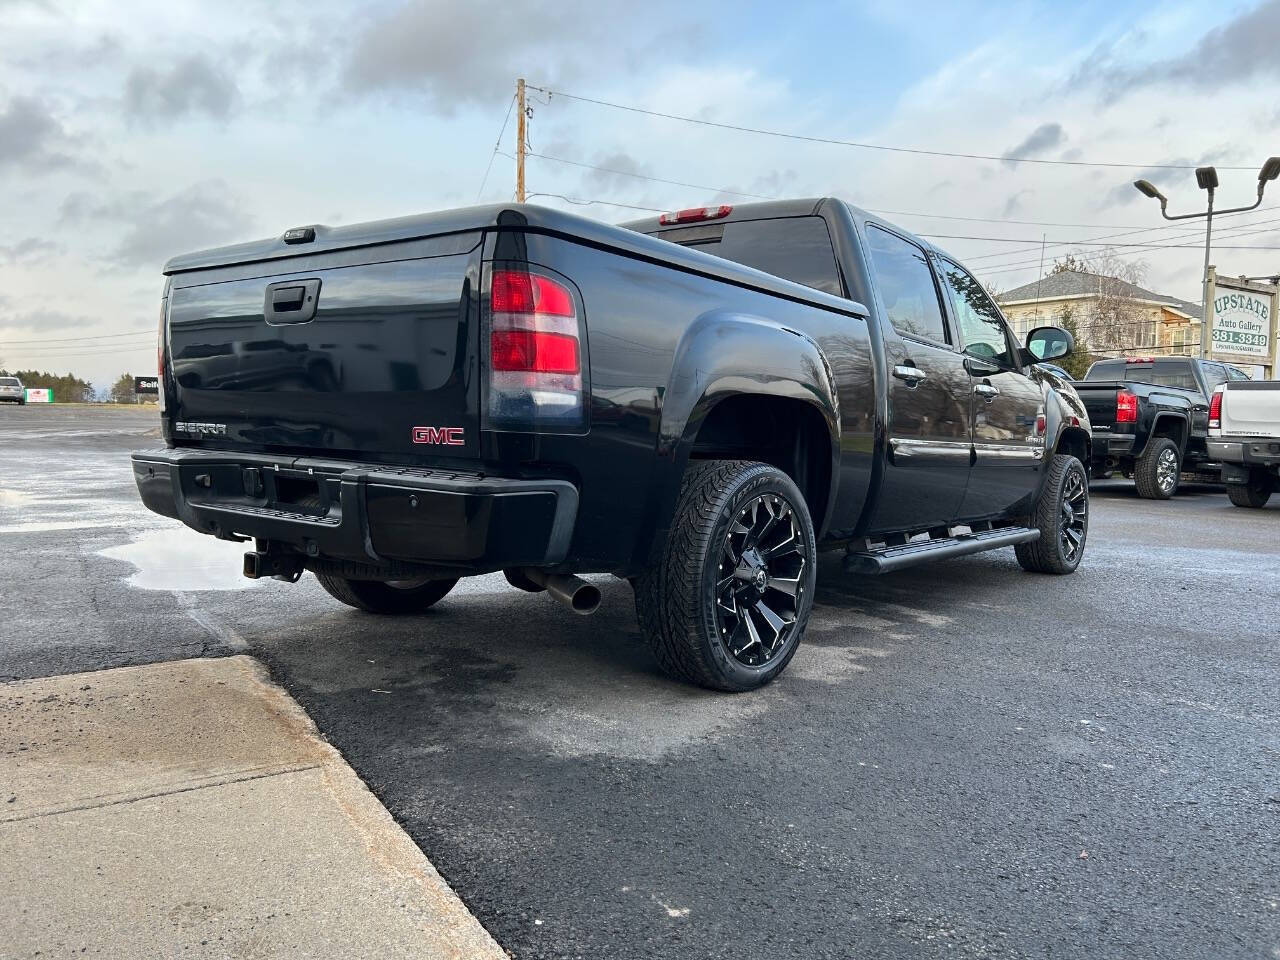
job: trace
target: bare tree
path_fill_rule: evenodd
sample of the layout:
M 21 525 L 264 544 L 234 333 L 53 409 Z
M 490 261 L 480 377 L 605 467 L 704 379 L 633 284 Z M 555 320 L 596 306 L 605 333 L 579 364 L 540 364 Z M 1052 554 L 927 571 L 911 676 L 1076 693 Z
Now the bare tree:
M 1137 348 L 1154 346 L 1155 323 L 1148 305 L 1142 303 L 1133 288 L 1141 285 L 1145 279 L 1148 266 L 1145 260 L 1128 260 L 1109 247 L 1100 252 L 1086 255 L 1071 253 L 1055 261 L 1050 274 L 1070 272 L 1088 275 L 1094 283 L 1092 306 L 1082 315 L 1075 318 L 1083 340 L 1093 350 L 1105 353 L 1120 353 Z

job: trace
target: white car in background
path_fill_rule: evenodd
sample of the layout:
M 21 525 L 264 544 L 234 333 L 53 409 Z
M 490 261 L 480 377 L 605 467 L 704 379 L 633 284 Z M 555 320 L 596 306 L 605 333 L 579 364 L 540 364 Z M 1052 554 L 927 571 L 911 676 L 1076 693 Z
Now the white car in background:
M 15 377 L 2 376 L 0 380 L 0 402 L 15 402 L 19 404 L 25 404 L 25 391 L 23 385 L 19 379 Z
M 1222 463 L 1222 478 L 1232 503 L 1241 507 L 1262 508 L 1272 493 L 1280 489 L 1280 381 L 1248 381 L 1232 380 L 1216 387 L 1210 399 L 1208 445 L 1210 456 Z

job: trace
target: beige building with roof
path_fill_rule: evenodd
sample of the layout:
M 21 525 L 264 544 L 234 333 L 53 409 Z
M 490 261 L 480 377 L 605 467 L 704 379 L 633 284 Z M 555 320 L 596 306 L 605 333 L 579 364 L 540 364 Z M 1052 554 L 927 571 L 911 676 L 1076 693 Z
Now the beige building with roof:
M 1193 355 L 1198 348 L 1202 313 L 1200 305 L 1157 293 L 1120 279 L 1079 271 L 1063 271 L 1000 294 L 997 299 L 1019 340 L 1024 340 L 1027 332 L 1037 326 L 1061 323 L 1065 314 L 1070 313 L 1085 348 L 1091 353 L 1111 356 L 1152 354 L 1169 355 Z

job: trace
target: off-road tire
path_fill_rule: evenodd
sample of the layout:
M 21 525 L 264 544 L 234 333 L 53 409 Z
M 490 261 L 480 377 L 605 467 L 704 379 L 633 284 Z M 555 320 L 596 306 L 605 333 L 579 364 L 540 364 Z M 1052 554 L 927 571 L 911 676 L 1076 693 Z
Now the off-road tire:
M 1176 493 L 1180 477 L 1181 459 L 1177 446 L 1172 440 L 1162 437 L 1153 437 L 1149 441 L 1141 457 L 1137 460 L 1134 471 L 1135 484 L 1139 496 L 1145 499 L 1168 500 Z M 1171 484 L 1161 485 L 1159 477 L 1161 458 L 1165 451 L 1172 451 L 1175 461 Z
M 1231 503 L 1238 507 L 1259 509 L 1267 504 L 1274 489 L 1275 481 L 1263 471 L 1256 470 L 1251 472 L 1249 482 L 1242 484 L 1231 483 L 1226 485 L 1227 494 Z
M 1040 539 L 1015 545 L 1015 555 L 1022 568 L 1030 572 L 1053 574 L 1069 574 L 1077 569 L 1084 552 L 1088 528 L 1088 475 L 1083 465 L 1076 457 L 1065 454 L 1055 454 L 1052 458 L 1044 485 L 1030 518 L 1030 524 L 1040 530 Z M 1083 493 L 1083 529 L 1074 553 L 1070 553 L 1064 539 L 1064 497 L 1078 489 Z M 1080 512 L 1073 508 L 1073 520 Z M 1079 488 L 1073 481 L 1073 477 L 1079 480 Z
M 666 542 L 655 545 L 647 570 L 633 581 L 639 625 L 662 669 L 674 678 L 715 690 L 738 692 L 757 688 L 773 680 L 787 666 L 799 645 L 811 608 L 816 579 L 816 543 L 812 522 L 802 493 L 785 473 L 769 465 L 750 461 L 695 461 L 687 468 Z M 716 588 L 723 545 L 741 509 L 764 494 L 780 498 L 791 508 L 805 559 L 797 587 L 795 621 L 773 657 L 758 667 L 740 662 L 721 640 L 718 625 Z
M 403 615 L 423 612 L 447 595 L 458 582 L 457 578 L 425 581 L 415 586 L 399 587 L 390 584 L 408 581 L 384 581 L 350 579 L 323 572 L 316 572 L 315 576 L 325 590 L 336 599 L 350 606 L 373 614 Z

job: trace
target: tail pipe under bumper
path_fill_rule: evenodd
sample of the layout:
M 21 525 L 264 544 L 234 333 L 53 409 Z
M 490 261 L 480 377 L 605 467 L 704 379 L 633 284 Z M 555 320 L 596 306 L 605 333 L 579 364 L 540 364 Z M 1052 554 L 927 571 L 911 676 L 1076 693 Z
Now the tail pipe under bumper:
M 592 584 L 574 575 L 568 574 L 549 574 L 537 568 L 525 568 L 522 572 L 533 583 L 546 589 L 548 593 L 575 613 L 586 616 L 595 613 L 600 604 L 601 596 L 599 589 Z

